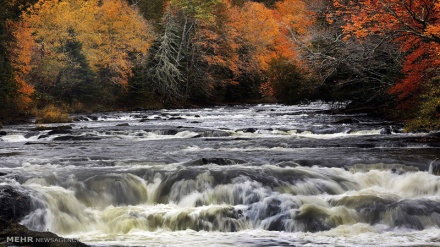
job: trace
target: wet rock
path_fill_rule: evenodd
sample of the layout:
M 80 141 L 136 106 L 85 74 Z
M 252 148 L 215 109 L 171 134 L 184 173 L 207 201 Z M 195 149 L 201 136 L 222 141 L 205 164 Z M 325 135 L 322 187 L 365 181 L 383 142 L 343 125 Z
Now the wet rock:
M 54 130 L 53 130 L 49 132 L 48 133 L 49 137 L 50 135 L 63 134 L 70 134 L 71 132 L 71 130 L 69 129 L 56 129 Z
M 220 158 L 200 158 L 202 159 L 192 160 L 184 163 L 181 165 L 188 166 L 201 166 L 209 164 L 226 165 L 230 165 L 241 164 L 245 163 L 245 161 L 236 159 Z
M 26 138 L 29 138 L 37 135 L 41 132 L 36 131 L 32 131 L 27 133 L 23 136 Z
M 52 140 L 56 141 L 65 141 L 72 140 L 76 137 L 69 135 L 68 136 L 64 136 L 56 137 Z
M 51 127 L 40 125 L 42 126 L 39 126 L 35 128 L 31 129 L 31 131 L 37 131 L 54 130 L 68 130 L 72 129 L 72 126 L 68 125 L 54 126 L 49 126 Z
M 0 131 L 0 136 L 4 136 L 8 134 L 7 133 L 6 131 Z
M 71 120 L 79 122 L 80 121 L 90 121 L 90 119 L 86 117 L 82 116 L 79 116 L 75 117 Z
M 306 204 L 301 207 L 296 213 L 295 220 L 297 227 L 303 231 L 308 232 L 312 232 L 325 231 L 331 229 L 331 226 L 326 221 L 331 215 L 325 209 L 315 205 L 310 204 Z
M 201 134 L 202 137 L 227 137 L 231 135 L 229 133 L 225 131 L 215 130 L 210 130 L 206 131 L 203 131 Z
M 359 123 L 359 120 L 357 120 L 353 118 L 342 118 L 344 119 L 340 119 L 333 122 L 333 124 L 350 124 Z
M 16 222 L 11 222 L 0 219 L 0 240 L 1 246 L 21 246 L 50 247 L 85 247 L 89 245 L 82 243 L 75 239 L 68 239 L 60 237 L 54 233 L 48 232 L 39 232 L 30 230 Z M 44 241 L 37 241 L 44 238 Z M 5 243 L 5 245 L 2 244 Z
M 173 117 L 175 116 L 168 118 L 168 120 L 181 120 L 185 118 L 181 117 Z
M 283 161 L 281 162 L 276 164 L 277 166 L 285 168 L 283 167 L 295 167 L 300 166 L 299 164 L 293 161 Z
M 381 129 L 380 134 L 383 135 L 388 135 L 392 134 L 392 128 L 390 127 L 385 127 Z
M 248 128 L 241 130 L 245 133 L 254 133 L 259 129 L 253 128 Z
M 428 136 L 433 137 L 439 137 L 440 139 L 440 131 L 436 132 L 433 132 L 428 134 Z
M 121 123 L 123 124 L 119 124 L 115 125 L 118 126 L 122 127 L 131 126 L 127 123 Z
M 185 180 L 194 179 L 201 173 L 204 171 L 193 169 L 182 169 L 175 173 L 167 174 L 162 181 L 156 191 L 154 201 L 158 203 L 169 203 L 169 197 L 168 199 L 172 187 L 176 182 Z M 178 200 L 181 198 L 174 198 Z
M 57 141 L 66 141 L 73 140 L 77 141 L 92 140 L 99 140 L 103 139 L 97 136 L 92 135 L 84 136 L 76 136 L 68 135 L 66 136 L 62 136 L 56 137 L 52 140 Z
M 43 139 L 49 137 L 49 135 L 42 135 L 37 138 L 39 139 Z
M 167 129 L 159 131 L 159 134 L 164 135 L 177 135 L 175 134 L 179 133 L 179 131 L 174 129 Z
M 278 215 L 271 220 L 266 230 L 271 231 L 286 231 L 284 221 L 288 220 L 289 219 L 288 215 L 284 214 L 282 215 Z
M 0 188 L 0 219 L 7 221 L 16 221 L 20 220 L 26 215 L 30 213 L 31 209 L 31 200 L 29 196 L 19 191 L 15 188 L 11 186 L 7 185 L 2 185 Z
M 440 176 L 440 159 L 437 159 L 432 162 L 431 163 L 429 167 L 429 173 L 434 174 L 432 175 Z
M 392 221 L 387 223 L 395 227 L 401 227 L 419 230 L 425 229 L 429 227 L 440 227 L 440 205 L 437 201 L 426 199 L 410 200 L 412 199 L 404 199 L 389 205 L 386 209 L 384 213 L 384 218 L 392 219 L 390 220 Z
M 363 219 L 363 220 L 372 225 L 379 223 L 383 218 L 383 214 L 386 209 L 390 205 L 396 201 L 392 198 L 384 198 L 374 195 L 361 195 L 357 196 L 346 196 L 340 199 L 336 200 L 331 200 L 330 203 L 333 207 L 342 206 L 349 208 L 355 209 Z
M 97 116 L 89 115 L 86 117 L 93 121 L 97 121 L 98 119 L 98 117 Z

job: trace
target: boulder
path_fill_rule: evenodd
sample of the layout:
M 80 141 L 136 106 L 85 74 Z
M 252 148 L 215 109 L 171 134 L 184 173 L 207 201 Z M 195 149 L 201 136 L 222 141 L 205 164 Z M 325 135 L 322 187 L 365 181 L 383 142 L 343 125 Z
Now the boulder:
M 18 191 L 17 189 L 12 186 L 8 185 L 0 185 L 0 219 L 7 221 L 17 221 L 25 216 L 30 213 L 31 209 L 31 201 L 30 197 L 22 192 Z
M 9 185 L 2 185 L 0 188 L 0 246 L 37 246 L 62 247 L 66 246 L 79 247 L 85 247 L 86 245 L 74 239 L 68 239 L 62 238 L 51 232 L 38 232 L 27 229 L 25 226 L 19 224 L 20 220 L 31 212 L 31 199 L 26 192 L 18 190 L 20 189 Z M 43 239 L 40 243 L 39 240 Z
M 115 126 L 121 127 L 125 127 L 130 126 L 129 123 L 120 123 L 122 124 L 118 124 Z

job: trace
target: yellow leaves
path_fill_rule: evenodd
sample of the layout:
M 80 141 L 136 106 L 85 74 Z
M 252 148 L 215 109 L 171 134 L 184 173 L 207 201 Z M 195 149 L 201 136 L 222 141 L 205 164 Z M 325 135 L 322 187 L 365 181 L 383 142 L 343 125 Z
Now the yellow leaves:
M 126 85 L 129 77 L 131 76 L 131 69 L 133 66 L 129 60 L 129 53 L 136 53 L 146 55 L 148 49 L 151 43 L 152 37 L 151 28 L 136 10 L 130 7 L 125 1 L 115 0 L 106 0 L 99 6 L 93 6 L 93 20 L 89 23 L 85 23 L 82 30 L 79 35 L 79 41 L 84 40 L 84 48 L 85 54 L 91 54 L 87 57 L 96 72 L 99 68 L 106 68 L 113 72 L 114 76 L 109 79 L 114 83 L 122 85 Z
M 116 0 L 90 0 L 86 1 L 80 0 L 41 0 L 25 14 L 23 19 L 28 22 L 34 33 L 34 38 L 38 45 L 46 50 L 46 54 L 57 60 L 62 59 L 59 53 L 65 43 L 72 38 L 78 41 L 82 44 L 84 54 L 95 72 L 103 68 L 111 70 L 113 77 L 109 79 L 114 83 L 125 85 L 130 75 L 133 65 L 128 53 L 138 54 L 145 56 L 152 41 L 152 29 L 137 10 L 129 6 L 126 1 Z
M 219 4 L 223 4 L 223 0 L 171 0 L 172 5 L 182 8 L 185 13 L 190 16 L 193 17 L 200 19 L 200 20 L 211 21 L 214 19 L 214 12 L 215 14 L 214 8 Z

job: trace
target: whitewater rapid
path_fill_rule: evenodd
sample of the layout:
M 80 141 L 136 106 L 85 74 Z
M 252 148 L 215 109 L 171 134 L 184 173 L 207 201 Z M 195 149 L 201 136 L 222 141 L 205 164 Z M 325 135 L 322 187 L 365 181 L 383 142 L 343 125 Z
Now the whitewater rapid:
M 317 103 L 303 106 L 259 105 L 153 111 L 121 112 L 84 115 L 74 115 L 75 120 L 72 124 L 25 125 L 5 126 L 6 135 L 0 137 L 0 197 L 2 188 L 12 188 L 30 197 L 31 210 L 20 222 L 28 228 L 39 231 L 51 231 L 64 237 L 74 238 L 93 246 L 347 246 L 440 246 L 440 177 L 430 173 L 429 168 L 439 157 L 440 145 L 431 139 L 432 133 L 403 133 L 401 126 L 360 114 L 330 114 L 328 105 Z

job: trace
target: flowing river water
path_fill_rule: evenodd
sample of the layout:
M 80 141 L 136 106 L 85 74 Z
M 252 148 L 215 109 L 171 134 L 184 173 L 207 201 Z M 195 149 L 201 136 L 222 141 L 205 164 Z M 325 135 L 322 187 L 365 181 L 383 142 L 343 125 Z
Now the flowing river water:
M 439 142 L 429 142 L 432 133 L 418 134 L 402 133 L 400 126 L 364 115 L 329 114 L 329 105 L 315 103 L 301 106 L 267 105 L 253 105 L 171 110 L 105 113 L 73 116 L 76 120 L 70 124 L 48 124 L 39 129 L 35 124 L 4 126 L 4 135 L 0 137 L 0 197 L 2 186 L 9 186 L 30 196 L 32 210 L 20 222 L 28 228 L 39 231 L 49 230 L 63 237 L 74 238 L 93 246 L 286 246 L 440 246 L 440 177 L 430 173 L 429 168 L 440 156 Z

